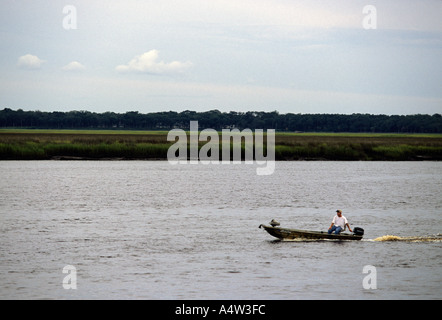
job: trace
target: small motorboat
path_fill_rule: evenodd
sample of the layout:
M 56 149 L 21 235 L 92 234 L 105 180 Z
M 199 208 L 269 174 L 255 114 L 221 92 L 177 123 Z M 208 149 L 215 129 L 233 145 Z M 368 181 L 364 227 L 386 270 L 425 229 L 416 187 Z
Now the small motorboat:
M 277 226 L 269 226 L 262 224 L 258 228 L 262 228 L 266 231 L 271 235 L 279 239 L 284 240 L 319 240 L 323 239 L 336 240 L 360 240 L 363 238 L 364 230 L 358 227 L 355 227 L 352 234 L 343 232 L 339 234 L 330 234 L 326 231 L 313 231 L 294 229 L 284 228 Z

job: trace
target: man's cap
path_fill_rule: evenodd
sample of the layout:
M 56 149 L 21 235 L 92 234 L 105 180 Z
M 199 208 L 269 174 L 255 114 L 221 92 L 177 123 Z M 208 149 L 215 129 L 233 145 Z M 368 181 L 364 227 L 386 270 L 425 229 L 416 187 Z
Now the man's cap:
M 342 213 L 342 211 L 340 210 L 336 210 L 336 212 Z

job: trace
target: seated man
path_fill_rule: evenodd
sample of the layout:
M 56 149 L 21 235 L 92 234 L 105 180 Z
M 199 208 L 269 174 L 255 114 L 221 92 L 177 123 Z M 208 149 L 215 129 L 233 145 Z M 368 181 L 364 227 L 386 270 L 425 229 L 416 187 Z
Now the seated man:
M 332 234 L 333 230 L 335 233 L 336 234 L 340 234 L 340 233 L 344 228 L 345 230 L 345 226 L 348 226 L 349 231 L 352 232 L 352 231 L 348 223 L 348 221 L 343 215 L 342 217 L 342 212 L 341 210 L 337 210 L 337 215 L 334 216 L 332 223 L 328 230 L 328 234 Z

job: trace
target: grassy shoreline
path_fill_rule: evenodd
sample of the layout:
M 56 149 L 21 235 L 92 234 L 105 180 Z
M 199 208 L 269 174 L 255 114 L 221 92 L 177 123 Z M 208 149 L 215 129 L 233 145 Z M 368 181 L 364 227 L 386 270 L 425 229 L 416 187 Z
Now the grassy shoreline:
M 83 130 L 44 130 L 22 129 L 0 129 L 0 160 L 39 160 L 64 159 L 81 160 L 108 159 L 127 160 L 132 159 L 155 160 L 167 159 L 167 151 L 173 143 L 166 140 L 168 131 Z M 276 133 L 275 160 L 362 160 L 366 161 L 385 160 L 396 161 L 419 160 L 442 160 L 442 134 L 405 134 L 341 133 Z M 206 142 L 199 142 L 201 147 Z

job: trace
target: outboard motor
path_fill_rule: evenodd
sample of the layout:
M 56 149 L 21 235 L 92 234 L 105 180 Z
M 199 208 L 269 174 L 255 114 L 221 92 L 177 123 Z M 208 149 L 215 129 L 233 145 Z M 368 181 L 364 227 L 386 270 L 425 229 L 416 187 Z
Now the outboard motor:
M 364 234 L 364 229 L 359 227 L 355 227 L 353 230 L 354 235 L 363 236 Z

